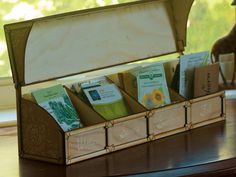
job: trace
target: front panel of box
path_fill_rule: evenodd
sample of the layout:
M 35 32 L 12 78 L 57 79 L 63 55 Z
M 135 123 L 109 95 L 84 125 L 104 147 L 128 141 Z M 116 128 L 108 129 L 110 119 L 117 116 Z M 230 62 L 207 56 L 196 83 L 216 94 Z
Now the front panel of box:
M 143 117 L 135 119 L 116 123 L 111 127 L 108 128 L 108 146 L 116 146 L 131 142 L 138 140 L 143 139 L 147 137 L 146 120 L 146 118 L 144 117 Z
M 67 137 L 66 140 L 66 155 L 67 159 L 72 159 L 81 156 L 97 152 L 105 149 L 106 143 L 105 133 L 105 129 L 103 128 L 95 128 L 97 129 L 93 129 L 86 131 L 77 133 Z
M 149 135 L 155 135 L 159 134 L 173 130 L 175 130 L 179 128 L 183 128 L 185 125 L 185 103 L 180 103 L 178 104 L 169 106 L 169 107 L 162 109 L 156 109 L 154 113 L 149 118 Z
M 221 117 L 222 111 L 222 98 L 219 96 L 217 96 L 212 98 L 196 102 L 191 105 L 191 120 L 192 124 L 198 123 L 212 119 Z

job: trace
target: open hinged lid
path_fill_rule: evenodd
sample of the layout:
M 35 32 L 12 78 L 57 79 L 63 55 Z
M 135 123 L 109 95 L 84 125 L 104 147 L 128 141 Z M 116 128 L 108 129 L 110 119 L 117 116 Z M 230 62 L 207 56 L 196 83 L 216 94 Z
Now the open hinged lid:
M 4 26 L 13 75 L 14 81 L 17 86 L 22 86 L 86 72 L 149 58 L 166 54 L 183 51 L 186 44 L 186 29 L 188 16 L 193 0 L 143 0 L 136 2 L 78 11 L 57 15 L 6 25 Z

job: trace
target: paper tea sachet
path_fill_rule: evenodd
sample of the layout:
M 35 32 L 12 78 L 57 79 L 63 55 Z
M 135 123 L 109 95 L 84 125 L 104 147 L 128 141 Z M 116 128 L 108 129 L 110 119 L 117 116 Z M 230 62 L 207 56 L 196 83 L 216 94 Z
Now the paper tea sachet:
M 80 94 L 81 93 L 81 89 L 83 89 L 95 87 L 104 85 L 109 84 L 109 83 L 106 78 L 107 77 L 101 76 L 103 77 L 100 77 L 89 80 L 79 83 L 76 83 L 72 84 L 71 88 L 76 94 Z
M 201 52 L 188 55 L 182 55 L 180 58 L 180 71 L 179 90 L 179 94 L 188 99 L 189 99 L 193 98 L 194 80 L 194 68 L 202 66 L 205 66 L 211 63 L 210 57 L 210 53 L 207 51 L 203 51 L 205 52 Z
M 162 63 L 155 63 L 154 65 L 145 67 L 141 69 L 138 69 L 138 73 L 136 70 L 137 83 L 138 93 L 138 101 L 144 106 L 149 109 L 155 108 L 166 105 L 166 104 L 170 104 L 171 102 L 167 85 L 166 80 L 164 68 Z
M 52 115 L 52 116 L 65 132 L 73 129 L 80 128 L 83 126 L 79 117 L 67 93 L 62 85 L 58 85 L 46 88 L 45 88 L 32 92 L 32 94 L 39 105 Z
M 213 64 L 195 68 L 194 73 L 194 98 L 211 94 L 217 92 L 219 88 L 219 63 L 215 63 Z
M 118 88 L 113 84 L 105 84 L 107 85 L 102 85 L 100 86 L 87 88 L 83 89 L 84 92 L 90 103 L 94 109 L 95 110 L 102 116 L 107 120 L 111 120 L 116 118 L 123 117 L 128 115 L 128 111 L 123 98 Z

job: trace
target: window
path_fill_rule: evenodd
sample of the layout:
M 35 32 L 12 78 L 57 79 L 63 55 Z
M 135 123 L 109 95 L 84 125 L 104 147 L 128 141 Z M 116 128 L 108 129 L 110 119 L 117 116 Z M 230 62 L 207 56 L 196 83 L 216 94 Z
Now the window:
M 186 51 L 188 52 L 192 52 L 210 49 L 215 40 L 221 36 L 227 33 L 235 22 L 234 7 L 230 5 L 229 0 L 200 0 L 194 2 L 190 15 L 188 27 L 188 40 Z M 82 1 L 72 0 L 68 1 L 64 0 L 27 0 L 23 1 L 17 0 L 2 0 L 0 3 L 1 8 L 0 13 L 0 25 L 2 26 L 7 23 L 15 22 L 48 15 L 81 9 L 107 5 L 120 3 L 133 1 L 135 0 L 86 0 Z M 0 29 L 0 77 L 7 77 L 11 76 L 11 72 L 10 67 L 4 35 L 4 31 Z
M 228 33 L 231 29 L 235 23 L 235 10 L 236 6 L 230 6 L 232 1 L 226 0 L 195 0 L 195 1 L 190 12 L 187 33 L 187 44 L 186 51 L 187 53 L 200 51 L 207 50 L 211 50 L 212 46 L 217 39 L 222 37 Z
M 196 0 L 193 5 L 189 18 L 187 33 L 187 42 L 186 53 L 195 52 L 205 50 L 210 50 L 213 43 L 217 39 L 228 33 L 234 24 L 235 22 L 235 7 L 230 5 L 229 0 Z M 82 9 L 121 3 L 134 1 L 136 0 L 85 0 L 81 1 L 75 0 L 26 0 L 22 1 L 18 0 L 0 0 L 0 24 L 2 29 L 4 24 L 26 20 L 33 18 L 71 11 Z M 14 107 L 15 103 L 15 99 L 13 86 L 11 77 L 11 73 L 6 44 L 3 30 L 0 30 L 0 109 L 4 109 Z

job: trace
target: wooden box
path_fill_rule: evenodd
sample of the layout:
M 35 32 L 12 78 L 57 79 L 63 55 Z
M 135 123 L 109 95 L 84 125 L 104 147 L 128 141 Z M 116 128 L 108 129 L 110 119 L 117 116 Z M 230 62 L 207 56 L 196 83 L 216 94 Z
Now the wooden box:
M 163 133 L 171 134 L 185 130 L 187 110 L 185 101 L 181 100 L 166 107 L 150 111 L 142 107 L 138 102 L 122 90 L 123 95 L 131 113 L 129 116 L 120 118 L 110 121 L 106 121 L 87 104 L 68 89 L 67 90 L 72 102 L 85 125 L 83 128 L 65 132 L 60 127 L 48 113 L 29 98 L 23 97 L 23 91 L 29 86 L 39 87 L 48 81 L 55 81 L 72 76 L 84 76 L 85 81 L 88 74 L 97 71 L 101 73 L 107 68 L 105 75 L 109 73 L 109 68 L 122 68 L 125 64 L 150 58 L 173 53 L 182 53 L 186 44 L 186 29 L 188 16 L 193 0 L 142 0 L 142 1 L 72 12 L 11 24 L 4 26 L 14 82 L 16 90 L 19 152 L 20 157 L 40 160 L 60 164 L 69 164 L 145 142 L 156 138 Z M 165 116 L 178 113 L 178 119 L 173 121 L 173 116 L 165 122 Z

